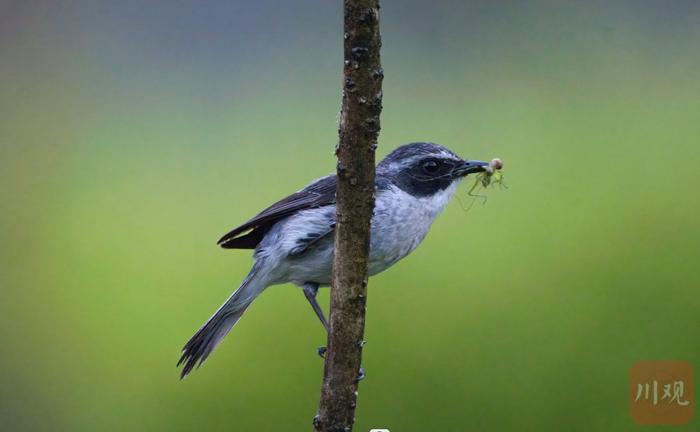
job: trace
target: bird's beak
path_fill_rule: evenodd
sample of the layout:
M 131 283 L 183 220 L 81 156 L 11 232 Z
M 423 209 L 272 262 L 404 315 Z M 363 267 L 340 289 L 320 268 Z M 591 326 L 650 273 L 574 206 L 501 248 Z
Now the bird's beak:
M 453 177 L 456 178 L 463 177 L 469 174 L 481 172 L 486 171 L 486 167 L 490 166 L 488 162 L 473 160 L 467 160 L 453 170 Z

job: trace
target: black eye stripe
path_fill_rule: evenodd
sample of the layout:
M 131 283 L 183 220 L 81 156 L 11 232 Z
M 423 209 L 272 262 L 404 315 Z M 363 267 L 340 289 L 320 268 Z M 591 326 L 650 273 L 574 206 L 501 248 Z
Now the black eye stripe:
M 425 174 L 434 175 L 439 173 L 447 175 L 457 165 L 451 160 L 429 159 L 421 162 L 417 168 Z
M 454 168 L 460 164 L 459 160 L 450 158 L 440 157 L 440 155 L 427 155 L 420 158 L 413 158 L 413 160 L 407 161 L 401 169 L 394 171 L 384 171 L 392 178 L 392 182 L 401 189 L 415 196 L 423 197 L 428 196 L 445 189 L 452 183 L 455 177 L 452 174 Z

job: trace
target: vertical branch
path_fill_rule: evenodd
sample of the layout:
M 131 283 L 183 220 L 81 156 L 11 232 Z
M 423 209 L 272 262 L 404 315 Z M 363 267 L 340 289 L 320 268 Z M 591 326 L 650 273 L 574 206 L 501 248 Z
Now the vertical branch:
M 379 0 L 344 0 L 344 67 L 342 107 L 337 151 L 337 216 L 330 309 L 330 327 L 319 410 L 313 424 L 317 431 L 350 431 L 353 425 L 364 332 L 370 224 L 374 203 L 375 152 L 380 125 L 379 119 L 382 106 L 382 87 L 383 71 L 380 64 Z

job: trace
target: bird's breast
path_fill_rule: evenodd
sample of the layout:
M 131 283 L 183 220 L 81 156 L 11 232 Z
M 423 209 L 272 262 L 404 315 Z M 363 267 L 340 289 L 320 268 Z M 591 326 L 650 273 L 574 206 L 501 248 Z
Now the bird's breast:
M 275 225 L 266 235 L 256 253 L 256 258 L 268 261 L 271 265 L 272 278 L 277 283 L 290 281 L 300 285 L 309 281 L 329 285 L 331 278 L 333 247 L 333 236 L 322 233 L 332 233 L 331 226 L 335 219 L 335 206 L 326 208 L 312 209 L 301 212 Z M 415 197 L 396 187 L 379 190 L 376 197 L 370 237 L 369 275 L 373 275 L 385 270 L 414 250 L 425 237 L 433 221 L 445 207 L 457 188 L 455 184 L 435 195 L 428 197 Z M 294 253 L 295 249 L 313 233 L 322 235 L 302 253 Z
M 420 244 L 427 234 L 435 218 L 443 211 L 455 192 L 458 184 L 454 183 L 447 188 L 429 197 L 415 197 L 396 187 L 378 193 L 376 200 L 371 232 L 369 274 L 375 274 L 384 270 L 409 254 Z

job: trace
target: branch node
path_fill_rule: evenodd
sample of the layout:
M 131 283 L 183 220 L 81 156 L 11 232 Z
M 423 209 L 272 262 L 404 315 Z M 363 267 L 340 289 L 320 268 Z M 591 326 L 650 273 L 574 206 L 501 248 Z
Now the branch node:
M 353 47 L 351 50 L 352 57 L 356 60 L 362 60 L 368 57 L 369 53 L 369 49 L 367 47 L 361 46 L 356 46 L 358 47 Z

